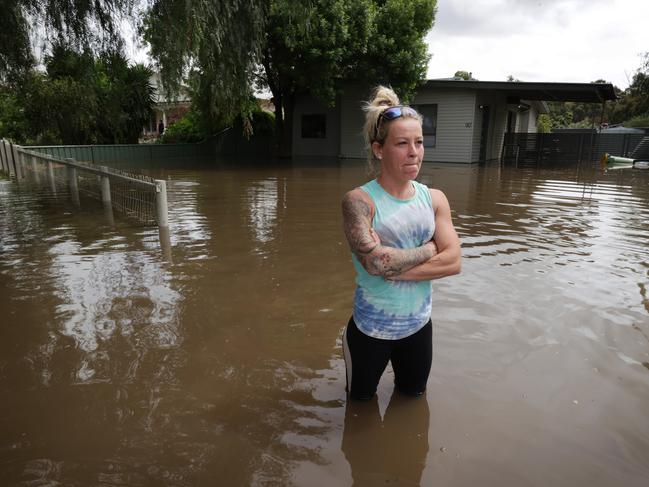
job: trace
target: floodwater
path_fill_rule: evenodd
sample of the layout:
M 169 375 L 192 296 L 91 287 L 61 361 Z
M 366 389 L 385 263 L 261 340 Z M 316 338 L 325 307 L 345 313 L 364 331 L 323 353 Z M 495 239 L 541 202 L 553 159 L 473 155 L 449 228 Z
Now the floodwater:
M 347 404 L 340 336 L 350 314 L 354 284 L 351 260 L 341 231 L 340 200 L 345 191 L 367 180 L 359 161 L 257 168 L 183 164 L 144 172 L 169 181 L 171 253 L 161 251 L 157 228 L 144 228 L 116 215 L 113 226 L 95 201 L 83 199 L 77 209 L 61 189 L 55 194 L 41 184 L 0 180 L 0 485 L 17 486 L 275 486 L 412 486 L 647 486 L 649 474 L 649 171 L 625 169 L 604 173 L 581 169 L 520 169 L 495 166 L 425 165 L 419 180 L 446 191 L 463 245 L 463 273 L 434 283 L 434 359 L 426 397 L 414 400 L 394 394 L 390 369 L 381 381 L 377 401 Z

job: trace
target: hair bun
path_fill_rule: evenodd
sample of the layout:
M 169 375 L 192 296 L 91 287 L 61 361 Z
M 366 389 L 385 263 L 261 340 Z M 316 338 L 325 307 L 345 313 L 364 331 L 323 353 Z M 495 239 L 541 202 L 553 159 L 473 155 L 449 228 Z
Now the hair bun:
M 376 87 L 374 91 L 369 105 L 373 107 L 387 107 L 398 106 L 400 103 L 399 99 L 395 92 L 391 88 L 381 85 Z

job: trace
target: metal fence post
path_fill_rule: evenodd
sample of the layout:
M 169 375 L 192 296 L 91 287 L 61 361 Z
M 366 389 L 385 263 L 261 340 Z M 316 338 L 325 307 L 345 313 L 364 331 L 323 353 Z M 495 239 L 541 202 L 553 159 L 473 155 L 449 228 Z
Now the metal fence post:
M 155 180 L 156 184 L 156 212 L 158 224 L 161 227 L 168 227 L 168 206 L 167 201 L 166 180 Z
M 9 146 L 7 152 L 9 167 L 9 175 L 11 176 L 15 176 L 15 171 L 14 154 L 13 145 L 10 141 Z
M 79 206 L 80 204 L 79 193 L 78 188 L 77 173 L 76 168 L 67 165 L 68 184 L 71 196 L 72 199 L 75 205 Z M 70 158 L 66 158 L 66 162 L 75 162 Z
M 22 154 L 20 151 L 20 146 L 14 145 L 13 147 L 16 172 L 17 179 L 25 179 L 25 169 L 23 163 Z
M 111 206 L 110 182 L 108 176 L 102 174 L 100 179 L 101 183 L 101 193 L 102 201 L 104 205 Z M 107 173 L 109 169 L 105 166 L 101 166 L 100 169 Z
M 0 170 L 5 171 L 4 158 L 4 140 L 0 139 Z
M 51 160 L 47 160 L 47 177 L 53 194 L 56 194 L 56 187 L 54 171 L 53 163 Z
M 166 262 L 173 263 L 172 257 L 170 235 L 169 227 L 159 226 L 159 239 L 161 248 L 163 255 L 163 257 Z
M 8 174 L 8 166 L 6 160 L 5 142 L 4 140 L 0 140 L 0 161 L 3 172 L 7 172 Z
M 31 163 L 33 175 L 34 179 L 37 184 L 40 184 L 40 179 L 38 167 L 36 157 L 32 155 L 27 156 L 31 159 Z

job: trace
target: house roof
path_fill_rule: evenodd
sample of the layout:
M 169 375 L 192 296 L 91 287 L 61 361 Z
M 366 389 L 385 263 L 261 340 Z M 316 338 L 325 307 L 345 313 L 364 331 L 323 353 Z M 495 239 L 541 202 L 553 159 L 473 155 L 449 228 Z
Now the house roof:
M 572 83 L 550 82 L 522 82 L 462 80 L 452 79 L 437 79 L 427 80 L 424 85 L 427 88 L 439 88 L 485 90 L 503 92 L 508 98 L 515 99 L 547 101 L 570 101 L 600 103 L 607 100 L 615 100 L 616 96 L 612 84 L 608 83 Z

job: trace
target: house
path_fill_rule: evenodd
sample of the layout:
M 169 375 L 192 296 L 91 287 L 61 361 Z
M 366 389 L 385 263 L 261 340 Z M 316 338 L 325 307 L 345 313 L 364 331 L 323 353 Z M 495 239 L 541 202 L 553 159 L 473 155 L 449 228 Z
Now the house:
M 149 82 L 154 89 L 153 101 L 154 99 L 153 113 L 148 123 L 143 129 L 143 138 L 157 137 L 159 134 L 159 127 L 162 121 L 162 128 L 167 128 L 176 121 L 183 117 L 190 107 L 191 103 L 191 99 L 187 87 L 181 85 L 178 93 L 172 96 L 165 91 L 160 74 L 156 72 L 150 77 Z
M 470 163 L 500 158 L 505 132 L 537 133 L 537 116 L 548 112 L 547 101 L 574 101 L 600 103 L 615 99 L 613 85 L 606 83 L 561 83 L 470 81 L 453 78 L 428 80 L 421 86 L 411 104 L 424 116 L 425 161 L 457 163 Z M 362 103 L 369 98 L 370 86 L 349 85 L 345 88 L 333 107 L 328 107 L 307 94 L 299 95 L 295 103 L 293 136 L 293 156 L 326 156 L 344 158 L 365 158 L 362 130 L 364 119 Z

